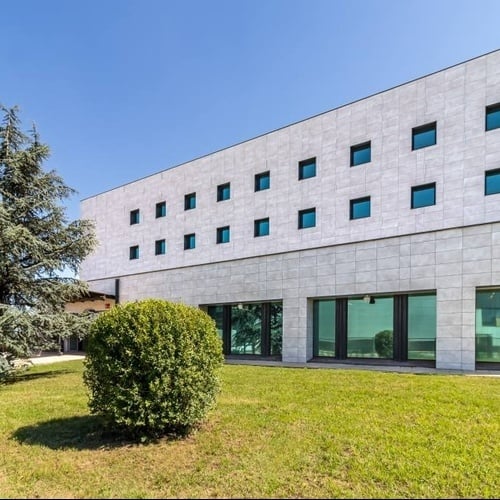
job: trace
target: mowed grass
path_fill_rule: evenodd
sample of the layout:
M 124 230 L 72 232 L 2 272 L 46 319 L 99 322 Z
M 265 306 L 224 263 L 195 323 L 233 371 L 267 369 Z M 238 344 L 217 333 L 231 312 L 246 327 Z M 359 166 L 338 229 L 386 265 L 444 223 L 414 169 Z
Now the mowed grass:
M 15 383 L 0 387 L 0 498 L 210 498 L 498 498 L 500 493 L 500 378 L 457 375 L 420 375 L 357 370 L 285 368 L 225 365 L 221 373 L 223 388 L 216 407 L 199 430 L 186 439 L 161 441 L 145 445 L 112 441 L 103 434 L 98 418 L 88 414 L 86 389 L 82 381 L 83 362 L 73 361 L 33 367 Z

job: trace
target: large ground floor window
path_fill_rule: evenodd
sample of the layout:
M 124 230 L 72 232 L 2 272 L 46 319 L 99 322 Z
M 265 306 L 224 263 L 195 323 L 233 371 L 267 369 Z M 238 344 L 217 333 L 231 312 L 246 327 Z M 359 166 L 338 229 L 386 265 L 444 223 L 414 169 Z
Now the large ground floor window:
M 476 290 L 476 363 L 500 363 L 500 288 L 486 289 Z
M 282 343 L 282 301 L 277 302 L 248 303 L 217 305 L 210 305 L 206 307 L 208 313 L 215 321 L 219 335 L 223 342 L 224 355 L 240 355 L 274 357 L 281 357 Z
M 402 361 L 435 361 L 436 327 L 436 293 L 402 294 L 390 296 L 357 296 L 342 298 L 320 299 L 313 301 L 313 348 L 315 357 L 334 358 L 344 360 L 362 358 L 380 359 Z

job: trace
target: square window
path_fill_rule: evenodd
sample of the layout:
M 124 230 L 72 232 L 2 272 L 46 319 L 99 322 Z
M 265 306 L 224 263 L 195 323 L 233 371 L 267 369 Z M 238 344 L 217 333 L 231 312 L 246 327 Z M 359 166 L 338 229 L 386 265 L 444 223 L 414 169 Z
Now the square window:
M 195 247 L 195 233 L 190 234 L 184 235 L 184 250 L 194 249 Z
M 371 202 L 370 197 L 364 197 L 358 199 L 350 200 L 350 218 L 351 220 L 363 218 L 370 217 L 371 213 Z
M 315 208 L 309 208 L 311 209 L 302 210 L 298 212 L 298 228 L 301 229 L 308 228 L 316 226 L 316 215 Z
M 255 220 L 254 223 L 254 237 L 257 237 L 269 235 L 269 218 L 265 218 L 263 219 Z
M 270 188 L 270 172 L 268 171 L 266 172 L 260 173 L 255 175 L 255 189 L 256 193 L 258 191 L 265 190 Z
M 129 249 L 129 259 L 131 260 L 138 259 L 139 257 L 139 246 L 137 245 L 135 246 L 131 246 Z
M 486 131 L 495 129 L 500 128 L 500 103 L 486 107 Z
M 488 195 L 500 193 L 500 169 L 496 169 L 485 172 L 485 195 Z
M 166 216 L 166 202 L 164 201 L 156 204 L 156 209 L 155 214 L 156 218 L 158 218 Z
M 435 183 L 412 187 L 411 192 L 411 207 L 412 209 L 435 205 L 436 204 L 435 191 L 436 187 Z
M 224 183 L 226 184 L 219 185 L 217 188 L 217 201 L 222 201 L 230 199 L 230 183 Z
M 351 146 L 350 159 L 350 166 L 355 166 L 371 162 L 371 141 L 369 141 L 355 146 Z
M 216 240 L 217 244 L 226 243 L 230 241 L 230 226 L 227 226 L 223 227 L 217 228 L 217 238 Z
M 139 209 L 135 209 L 135 210 L 130 211 L 130 225 L 138 224 L 140 221 L 140 213 Z
M 156 240 L 155 243 L 155 255 L 162 255 L 166 253 L 166 244 L 165 239 L 161 239 L 163 240 Z
M 184 206 L 185 210 L 188 210 L 196 208 L 196 193 L 185 194 L 185 202 Z
M 436 132 L 437 126 L 436 122 L 422 126 L 416 127 L 412 129 L 412 150 L 415 150 L 434 145 L 436 144 Z
M 298 173 L 299 180 L 310 178 L 316 176 L 316 158 L 310 158 L 312 159 L 304 160 L 299 162 L 299 175 Z

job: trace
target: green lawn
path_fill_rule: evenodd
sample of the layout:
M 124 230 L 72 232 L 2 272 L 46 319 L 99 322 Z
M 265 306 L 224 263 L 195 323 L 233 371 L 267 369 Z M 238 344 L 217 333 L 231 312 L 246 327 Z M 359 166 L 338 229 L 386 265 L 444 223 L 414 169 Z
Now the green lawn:
M 0 498 L 205 498 L 209 497 L 262 498 L 498 498 L 500 494 L 500 378 L 457 375 L 420 375 L 357 370 L 280 368 L 225 365 L 222 370 L 223 389 L 217 405 L 202 428 L 185 440 L 167 441 L 147 445 L 113 442 L 102 435 L 98 418 L 88 415 L 86 390 L 82 382 L 82 361 L 72 361 L 34 367 L 14 383 L 0 387 Z

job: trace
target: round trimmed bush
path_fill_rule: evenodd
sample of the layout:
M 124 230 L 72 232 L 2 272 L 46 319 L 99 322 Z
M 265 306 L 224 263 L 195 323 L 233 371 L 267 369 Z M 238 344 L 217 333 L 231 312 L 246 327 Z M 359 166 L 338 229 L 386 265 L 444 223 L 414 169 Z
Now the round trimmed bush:
M 223 362 L 222 346 L 213 320 L 204 312 L 194 307 L 157 299 L 148 299 L 141 301 L 119 305 L 99 315 L 91 326 L 88 338 L 84 374 L 84 381 L 89 391 L 89 406 L 91 413 L 103 416 L 108 425 L 135 438 L 154 438 L 169 434 L 186 435 L 203 420 L 210 408 L 214 405 L 219 388 L 218 369 Z

